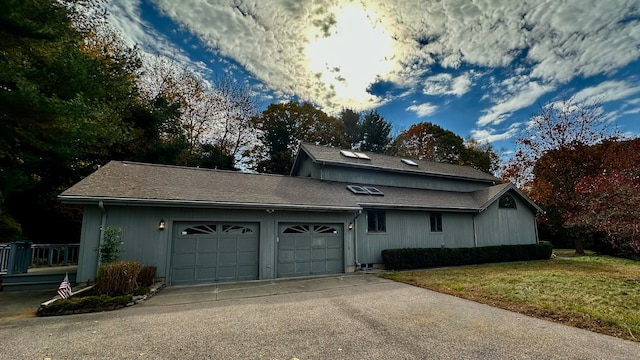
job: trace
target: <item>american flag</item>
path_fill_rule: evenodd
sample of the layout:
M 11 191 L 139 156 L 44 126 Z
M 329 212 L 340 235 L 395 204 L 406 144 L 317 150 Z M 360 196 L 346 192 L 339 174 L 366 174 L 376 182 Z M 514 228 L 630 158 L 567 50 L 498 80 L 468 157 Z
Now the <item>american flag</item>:
M 68 276 L 68 272 L 60 285 L 57 292 L 60 297 L 60 298 L 65 299 L 70 297 L 72 293 L 71 288 L 71 284 L 69 283 Z

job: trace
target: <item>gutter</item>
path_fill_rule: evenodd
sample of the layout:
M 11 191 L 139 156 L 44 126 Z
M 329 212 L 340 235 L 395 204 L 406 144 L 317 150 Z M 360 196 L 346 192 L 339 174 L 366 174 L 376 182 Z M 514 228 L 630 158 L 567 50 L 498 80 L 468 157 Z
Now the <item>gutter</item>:
M 140 206 L 155 206 L 159 205 L 179 207 L 189 206 L 194 207 L 215 207 L 235 209 L 239 208 L 244 209 L 249 208 L 261 210 L 269 209 L 273 209 L 288 210 L 286 209 L 301 210 L 332 211 L 356 211 L 361 208 L 358 206 L 343 206 L 321 205 L 286 204 L 270 203 L 247 203 L 225 202 L 218 202 L 191 200 L 146 199 L 134 198 L 93 197 L 67 195 L 58 196 L 62 202 L 67 203 L 85 204 L 94 202 L 112 204 L 118 204 Z

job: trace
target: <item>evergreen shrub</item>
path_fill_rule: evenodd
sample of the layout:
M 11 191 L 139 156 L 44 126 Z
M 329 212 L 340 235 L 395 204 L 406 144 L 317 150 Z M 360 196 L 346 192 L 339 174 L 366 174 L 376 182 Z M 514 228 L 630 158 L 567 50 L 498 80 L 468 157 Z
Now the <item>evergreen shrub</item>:
M 415 248 L 387 249 L 382 251 L 382 256 L 386 269 L 391 270 L 414 269 L 448 266 L 455 266 L 488 263 L 519 261 L 537 260 L 550 259 L 553 249 L 551 243 L 540 243 L 536 244 L 520 245 L 510 245 L 492 246 L 472 248 Z

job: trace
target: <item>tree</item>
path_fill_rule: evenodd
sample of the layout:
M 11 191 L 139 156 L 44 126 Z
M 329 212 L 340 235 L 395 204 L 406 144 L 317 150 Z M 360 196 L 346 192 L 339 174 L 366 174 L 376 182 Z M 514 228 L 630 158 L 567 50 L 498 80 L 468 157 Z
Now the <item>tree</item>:
M 498 159 L 490 144 L 480 144 L 470 139 L 466 144 L 461 137 L 451 131 L 429 122 L 423 122 L 412 125 L 409 129 L 402 132 L 395 138 L 393 145 L 393 152 L 395 155 L 408 157 L 416 159 L 472 166 L 482 171 L 489 172 L 496 171 L 495 167 L 497 163 Z
M 241 158 L 243 153 L 256 142 L 252 127 L 251 120 L 257 112 L 257 103 L 250 89 L 228 77 L 220 78 L 210 85 L 200 76 L 187 67 L 178 65 L 171 59 L 157 58 L 148 66 L 140 85 L 147 102 L 152 103 L 156 102 L 161 98 L 170 104 L 178 105 L 181 131 L 188 146 L 180 158 L 179 165 L 201 166 L 205 163 L 218 168 L 228 168 L 228 163 L 215 164 L 211 162 L 213 158 L 224 159 L 231 158 L 235 164 Z M 210 157 L 209 144 L 223 157 Z
M 345 130 L 344 136 L 346 141 L 351 149 L 358 149 L 361 143 L 364 139 L 363 126 L 362 122 L 360 118 L 360 114 L 351 109 L 343 109 L 338 117 L 342 120 Z
M 576 182 L 574 190 L 576 194 L 572 210 L 564 215 L 565 222 L 572 226 L 580 226 L 588 229 L 596 234 L 602 234 L 604 239 L 613 249 L 625 253 L 640 255 L 640 209 L 638 205 L 640 201 L 640 138 L 628 141 L 609 141 L 590 147 L 597 155 L 599 167 L 592 175 L 583 177 Z
M 49 236 L 48 241 L 56 241 L 46 229 L 55 228 L 63 234 L 66 220 L 57 209 L 56 196 L 62 189 L 86 175 L 109 156 L 111 150 L 129 138 L 129 129 L 122 116 L 137 97 L 135 81 L 139 61 L 136 50 L 123 47 L 98 29 L 90 32 L 84 28 L 100 24 L 93 18 L 88 19 L 80 12 L 74 12 L 76 2 L 62 2 L 47 0 L 9 1 L 3 4 L 3 10 L 0 14 L 0 169 L 0 197 L 10 215 L 21 223 L 25 236 L 32 238 Z M 72 19 L 83 21 L 85 26 L 78 26 Z
M 576 198 L 575 187 L 577 181 L 593 171 L 591 164 L 592 155 L 588 146 L 617 138 L 615 132 L 611 130 L 603 119 L 603 114 L 598 103 L 576 103 L 572 98 L 564 101 L 541 106 L 539 114 L 533 116 L 524 132 L 516 141 L 518 148 L 513 158 L 508 161 L 503 172 L 504 179 L 515 183 L 525 190 L 531 198 L 539 204 L 547 213 L 538 219 L 541 226 L 541 236 L 547 236 L 556 240 L 564 236 L 573 238 L 577 253 L 584 253 L 580 228 L 564 228 L 563 215 L 571 211 Z
M 287 102 L 289 103 L 272 104 L 259 116 L 254 119 L 254 125 L 259 132 L 260 145 L 254 147 L 253 154 L 256 170 L 260 172 L 283 174 L 288 174 L 293 164 L 294 156 L 300 141 L 320 145 L 326 145 L 342 147 L 346 146 L 343 123 L 339 120 L 326 114 L 309 103 Z
M 359 147 L 359 150 L 377 153 L 385 153 L 390 150 L 390 146 L 392 139 L 390 135 L 392 128 L 392 124 L 384 119 L 376 110 L 372 110 L 364 114 L 362 124 L 363 140 Z

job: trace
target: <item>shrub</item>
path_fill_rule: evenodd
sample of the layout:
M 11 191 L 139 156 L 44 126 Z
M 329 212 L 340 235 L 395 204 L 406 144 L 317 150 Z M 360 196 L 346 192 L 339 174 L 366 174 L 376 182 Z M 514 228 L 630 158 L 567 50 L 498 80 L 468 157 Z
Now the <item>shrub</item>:
M 111 296 L 118 296 L 131 293 L 138 288 L 137 278 L 142 268 L 141 264 L 137 262 L 132 262 L 118 261 L 120 262 L 115 262 L 103 264 L 99 267 L 95 288 L 101 294 L 105 294 Z
M 114 262 L 119 260 L 120 254 L 124 252 L 122 248 L 123 242 L 121 241 L 122 229 L 108 226 L 104 231 L 103 242 L 100 246 L 98 250 L 100 258 L 100 263 L 103 264 Z
M 497 262 L 520 261 L 549 259 L 552 252 L 552 247 L 550 243 L 538 243 L 540 244 L 491 246 L 474 248 L 432 248 L 388 249 L 382 251 L 382 257 L 386 268 L 392 270 L 426 268 L 442 266 L 455 266 Z
M 99 295 L 76 298 L 60 299 L 45 307 L 42 307 L 37 310 L 37 316 L 52 316 L 76 313 L 84 313 L 111 310 L 117 309 L 125 306 L 134 299 L 131 295 L 112 297 L 105 295 Z
M 137 281 L 139 286 L 142 287 L 148 287 L 152 285 L 155 277 L 156 277 L 156 273 L 157 269 L 155 266 L 143 266 L 138 276 Z
M 10 242 L 22 240 L 23 234 L 21 225 L 10 215 L 4 212 L 0 208 L 0 242 Z

